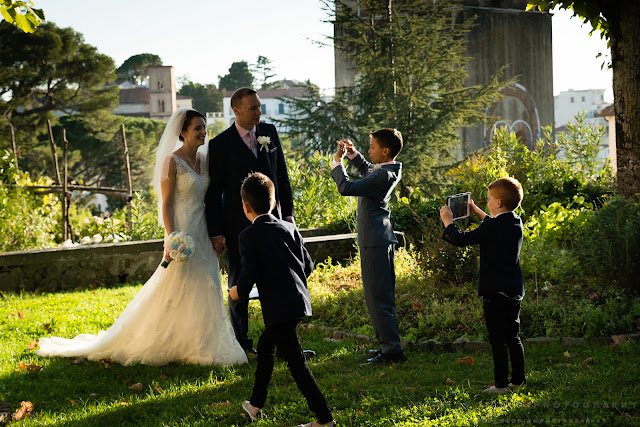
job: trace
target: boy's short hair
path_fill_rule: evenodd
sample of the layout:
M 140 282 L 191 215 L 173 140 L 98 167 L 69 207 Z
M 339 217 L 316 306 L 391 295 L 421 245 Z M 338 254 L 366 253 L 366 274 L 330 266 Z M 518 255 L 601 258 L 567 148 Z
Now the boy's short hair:
M 496 198 L 501 200 L 504 206 L 511 211 L 515 210 L 520 204 L 523 198 L 523 190 L 521 184 L 517 179 L 509 177 L 503 177 L 496 180 L 489 184 L 488 189 L 493 191 Z
M 387 128 L 383 128 L 370 133 L 370 137 L 376 138 L 376 139 L 381 147 L 390 149 L 391 158 L 395 158 L 399 153 L 403 147 L 403 141 L 401 133 L 397 129 Z
M 242 200 L 250 205 L 252 209 L 255 213 L 260 215 L 270 212 L 275 201 L 275 188 L 274 184 L 268 176 L 258 172 L 255 172 L 248 175 L 243 181 L 240 192 Z

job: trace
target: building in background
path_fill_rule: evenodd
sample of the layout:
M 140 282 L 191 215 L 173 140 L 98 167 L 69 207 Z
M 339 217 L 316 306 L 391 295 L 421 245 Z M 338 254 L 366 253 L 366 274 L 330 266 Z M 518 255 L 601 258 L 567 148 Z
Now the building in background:
M 135 85 L 128 81 L 121 81 L 112 83 L 120 87 L 120 105 L 113 113 L 118 115 L 150 118 L 167 122 L 174 111 L 179 108 L 186 107 L 192 107 L 192 98 L 177 94 L 176 89 L 174 71 L 172 66 L 153 66 L 148 68 L 148 76 L 141 85 Z
M 606 117 L 602 113 L 609 104 L 604 101 L 604 95 L 605 89 L 597 89 L 575 90 L 571 89 L 559 93 L 554 99 L 555 132 L 557 133 L 566 130 L 566 125 L 574 120 L 577 114 L 583 113 L 585 117 L 585 124 L 591 126 L 599 126 L 604 127 L 605 132 L 601 142 L 601 149 L 598 157 L 601 161 L 610 157 L 612 166 L 614 166 L 616 161 L 615 152 L 615 129 L 612 144 L 610 131 L 611 127 Z M 613 107 L 611 104 L 611 116 L 613 116 Z M 614 121 L 614 116 L 610 118 Z
M 517 84 L 503 88 L 504 99 L 485 108 L 486 125 L 459 129 L 460 137 L 472 151 L 488 146 L 493 135 L 494 126 L 506 126 L 518 136 L 522 142 L 530 146 L 542 135 L 541 127 L 553 125 L 553 93 L 552 14 L 526 10 L 528 0 L 461 0 L 461 10 L 454 17 L 457 24 L 474 18 L 476 25 L 465 35 L 466 49 L 465 55 L 471 58 L 467 65 L 467 85 L 484 85 L 500 68 L 505 67 L 505 79 L 517 77 Z M 335 77 L 336 87 L 352 86 L 356 79 L 354 66 L 350 55 L 336 47 L 335 52 Z M 334 33 L 338 34 L 345 29 L 334 27 Z M 351 6 L 356 7 L 355 2 L 345 2 Z M 461 144 L 461 155 L 465 149 L 465 144 Z
M 577 90 L 569 89 L 571 90 L 560 92 L 554 99 L 554 109 L 555 127 L 557 128 L 565 125 L 571 121 L 579 112 L 583 111 L 586 115 L 588 124 L 607 125 L 606 119 L 597 116 L 603 108 L 610 103 L 604 102 L 604 89 L 595 89 Z

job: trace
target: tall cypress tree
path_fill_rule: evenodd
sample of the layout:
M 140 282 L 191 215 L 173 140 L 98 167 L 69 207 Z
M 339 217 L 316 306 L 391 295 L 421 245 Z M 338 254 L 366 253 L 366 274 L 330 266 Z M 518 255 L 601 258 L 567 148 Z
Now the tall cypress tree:
M 324 0 L 324 6 L 337 30 L 332 38 L 334 44 L 352 58 L 357 76 L 352 87 L 337 88 L 334 99 L 326 100 L 316 91 L 299 100 L 288 99 L 291 115 L 283 121 L 291 136 L 299 145 L 313 150 L 334 151 L 336 139 L 350 137 L 363 152 L 368 145 L 368 132 L 383 127 L 392 127 L 402 131 L 405 147 L 399 158 L 404 165 L 404 185 L 420 185 L 432 180 L 435 166 L 453 161 L 460 144 L 458 129 L 478 123 L 484 116 L 485 107 L 500 98 L 498 91 L 505 83 L 500 81 L 501 71 L 483 86 L 465 86 L 467 58 L 465 54 L 464 37 L 474 23 L 470 20 L 460 24 L 455 23 L 455 15 L 459 9 L 455 0 L 374 0 L 334 1 Z

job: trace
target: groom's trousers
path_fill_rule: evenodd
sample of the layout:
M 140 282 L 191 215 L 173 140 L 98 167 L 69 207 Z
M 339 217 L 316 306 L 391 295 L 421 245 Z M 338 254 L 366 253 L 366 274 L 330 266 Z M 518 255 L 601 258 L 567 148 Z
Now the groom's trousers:
M 248 350 L 253 349 L 253 340 L 248 337 L 248 301 L 235 301 L 228 297 L 228 304 L 230 316 L 230 320 L 237 340 L 243 349 Z M 226 255 L 228 278 L 228 289 L 236 284 L 241 271 L 241 257 L 238 249 L 228 247 L 226 251 Z

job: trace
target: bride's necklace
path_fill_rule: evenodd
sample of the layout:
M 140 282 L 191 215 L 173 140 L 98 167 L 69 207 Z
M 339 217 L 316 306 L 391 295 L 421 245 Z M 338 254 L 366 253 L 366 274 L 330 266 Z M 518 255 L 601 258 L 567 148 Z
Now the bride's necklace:
M 194 171 L 196 171 L 197 159 L 197 152 L 196 154 L 194 163 L 193 161 L 192 163 L 186 151 L 183 148 L 183 152 L 188 163 Z

